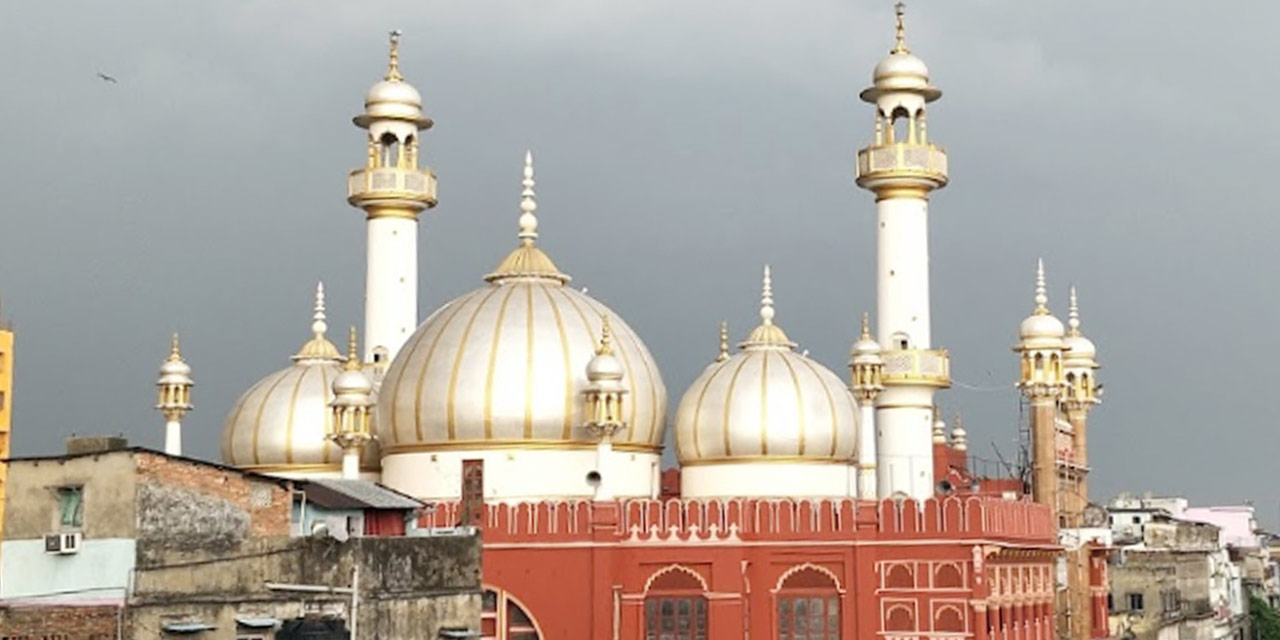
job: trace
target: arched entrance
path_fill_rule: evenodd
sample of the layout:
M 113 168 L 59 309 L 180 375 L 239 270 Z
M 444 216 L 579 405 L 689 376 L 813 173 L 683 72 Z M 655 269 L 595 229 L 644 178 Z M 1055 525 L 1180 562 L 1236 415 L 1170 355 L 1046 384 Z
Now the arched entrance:
M 522 603 L 505 591 L 489 586 L 485 586 L 482 596 L 481 625 L 481 640 L 542 640 L 543 636 L 534 617 Z

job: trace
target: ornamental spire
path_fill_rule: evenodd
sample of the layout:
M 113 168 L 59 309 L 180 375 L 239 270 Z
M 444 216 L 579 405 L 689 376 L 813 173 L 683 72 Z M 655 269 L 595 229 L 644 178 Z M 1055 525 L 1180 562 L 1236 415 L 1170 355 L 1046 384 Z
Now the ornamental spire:
M 1046 290 L 1046 282 L 1043 259 L 1038 259 L 1037 268 L 1036 284 L 1034 302 L 1035 302 L 1034 315 L 1050 315 L 1047 305 L 1048 300 Z
M 357 328 L 353 325 L 349 329 L 348 351 L 347 360 L 343 370 L 352 371 L 359 371 L 361 368 L 361 360 L 358 353 Z
M 775 312 L 773 305 L 771 274 L 770 266 L 767 263 L 764 268 L 760 316 L 763 324 L 767 326 L 772 325 Z
M 315 297 L 312 328 L 313 335 L 318 338 L 323 337 L 327 330 L 325 307 L 325 296 L 322 282 L 318 282 Z
M 398 51 L 399 45 L 399 39 L 403 32 L 398 29 L 394 29 L 389 32 L 389 54 L 388 71 L 384 80 L 397 82 L 404 79 L 399 70 L 399 55 Z
M 182 358 L 180 349 L 179 334 L 176 332 L 172 334 L 171 345 L 171 350 L 167 360 L 169 362 L 181 362 Z
M 1081 336 L 1080 325 L 1080 321 L 1078 307 L 1076 289 L 1074 285 L 1071 285 L 1069 293 L 1069 304 L 1068 335 L 1073 336 Z
M 723 362 L 729 358 L 728 331 L 728 326 L 727 321 L 721 321 L 719 328 L 719 352 L 716 358 L 715 362 Z
M 519 221 L 520 230 L 519 237 L 523 245 L 531 245 L 538 236 L 537 231 L 537 220 L 535 213 L 537 206 L 535 198 L 533 160 L 531 151 L 527 150 L 526 153 L 522 184 L 523 188 L 520 208 L 522 212 Z
M 905 4 L 899 1 L 895 6 L 896 18 L 896 42 L 894 47 L 890 52 L 894 54 L 904 54 L 911 53 L 905 42 L 905 26 L 904 22 Z
M 872 338 L 870 330 L 869 313 L 863 311 L 861 325 L 861 331 L 859 340 L 871 340 Z
M 612 340 L 612 333 L 607 313 L 601 315 L 602 324 L 600 341 L 596 351 L 596 355 L 613 355 Z

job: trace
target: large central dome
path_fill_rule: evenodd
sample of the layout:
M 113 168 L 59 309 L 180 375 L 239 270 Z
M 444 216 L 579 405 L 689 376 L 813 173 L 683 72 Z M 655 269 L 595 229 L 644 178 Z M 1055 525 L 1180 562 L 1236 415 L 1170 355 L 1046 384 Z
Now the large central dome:
M 624 372 L 622 383 L 629 399 L 623 413 L 627 427 L 614 437 L 614 447 L 620 450 L 655 452 L 661 448 L 666 416 L 666 392 L 657 366 L 644 344 L 620 317 L 594 298 L 567 286 L 569 279 L 537 245 L 531 168 L 527 167 L 519 246 L 486 278 L 487 285 L 458 297 L 431 315 L 408 339 L 386 373 L 378 398 L 378 434 L 384 455 L 422 451 L 494 449 L 549 449 L 594 447 L 595 440 L 584 426 L 582 391 L 587 384 L 585 369 L 600 339 L 603 318 L 608 317 Z

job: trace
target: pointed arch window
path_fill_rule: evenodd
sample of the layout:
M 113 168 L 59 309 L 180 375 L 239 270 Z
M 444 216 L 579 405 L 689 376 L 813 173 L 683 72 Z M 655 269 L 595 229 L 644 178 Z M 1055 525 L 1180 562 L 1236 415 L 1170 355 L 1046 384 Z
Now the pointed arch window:
M 706 588 L 701 579 L 689 569 L 682 567 L 667 568 L 652 580 L 645 595 L 645 640 L 709 640 Z
M 817 567 L 809 566 L 793 571 L 783 579 L 777 592 L 777 640 L 841 640 L 840 612 L 840 588 L 834 577 L 828 572 Z

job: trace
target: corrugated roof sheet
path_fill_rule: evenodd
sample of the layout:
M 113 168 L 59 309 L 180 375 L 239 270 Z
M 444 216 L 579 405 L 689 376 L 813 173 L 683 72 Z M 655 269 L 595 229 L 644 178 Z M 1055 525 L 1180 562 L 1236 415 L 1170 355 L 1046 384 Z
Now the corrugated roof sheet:
M 424 503 L 374 482 L 366 480 L 326 479 L 312 479 L 301 483 L 301 488 L 306 495 L 307 500 L 327 509 L 386 509 L 409 510 L 421 508 Z

